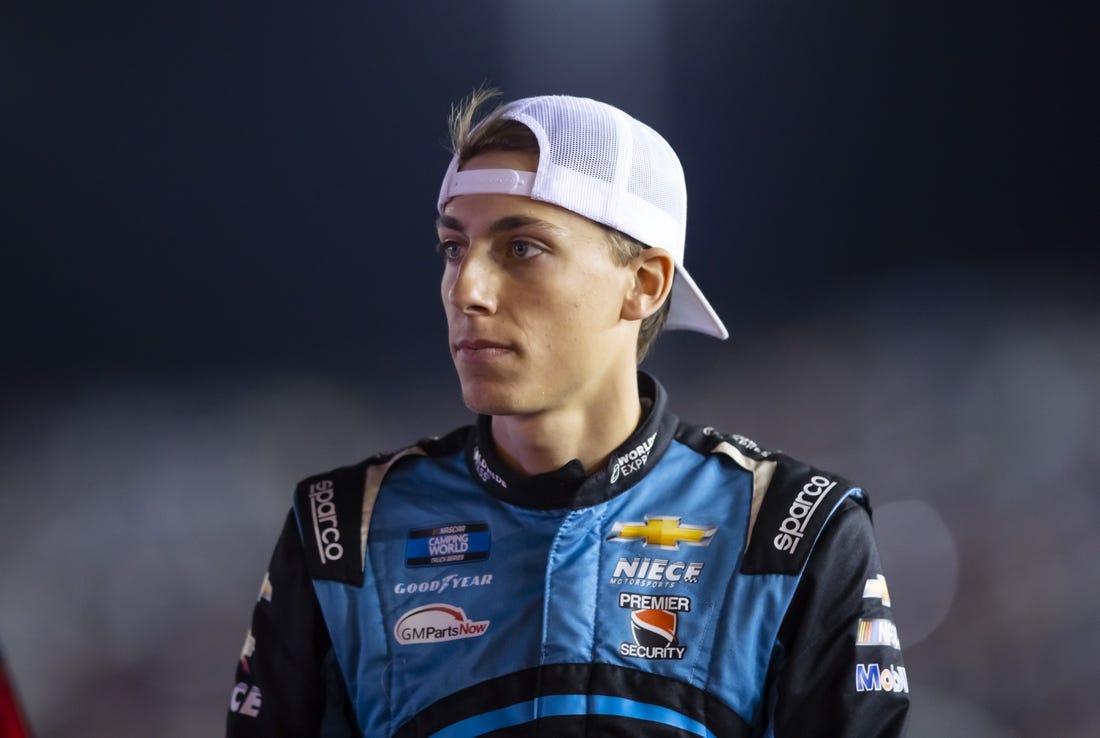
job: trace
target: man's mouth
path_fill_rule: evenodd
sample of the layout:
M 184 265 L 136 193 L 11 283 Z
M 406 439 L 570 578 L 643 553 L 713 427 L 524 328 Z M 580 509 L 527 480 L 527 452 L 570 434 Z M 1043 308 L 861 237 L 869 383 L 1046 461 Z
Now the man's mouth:
M 513 352 L 512 348 L 506 344 L 484 339 L 464 339 L 454 343 L 454 355 L 456 359 L 466 361 L 478 361 L 489 360 L 500 357 Z

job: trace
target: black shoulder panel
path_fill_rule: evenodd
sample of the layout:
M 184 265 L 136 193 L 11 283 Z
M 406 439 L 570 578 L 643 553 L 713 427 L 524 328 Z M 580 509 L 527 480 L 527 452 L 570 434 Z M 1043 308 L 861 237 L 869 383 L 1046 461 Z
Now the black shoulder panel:
M 781 453 L 769 454 L 776 465 L 769 484 L 760 504 L 740 570 L 745 574 L 777 573 L 782 574 L 796 574 L 801 571 L 817 538 L 838 502 L 852 490 L 852 485 L 846 480 L 836 475 L 816 469 Z
M 763 448 L 747 437 L 737 434 L 732 434 L 721 432 L 710 426 L 703 427 L 680 423 L 676 433 L 676 440 L 701 453 L 712 453 L 718 444 L 724 442 L 729 443 L 737 447 L 740 453 L 753 460 L 762 461 L 771 459 L 778 453 Z
M 379 456 L 357 464 L 307 478 L 298 484 L 295 493 L 294 505 L 303 542 L 308 572 L 311 578 L 333 580 L 359 586 L 363 584 L 361 530 L 366 468 L 372 463 L 379 463 Z
M 468 425 L 456 429 L 441 437 L 431 437 L 422 439 L 416 444 L 428 457 L 436 457 L 448 455 L 466 449 L 467 437 L 472 430 L 472 426 Z
M 312 579 L 332 580 L 360 587 L 364 581 L 363 564 L 364 508 L 368 470 L 372 467 L 385 467 L 411 452 L 420 455 L 438 456 L 452 453 L 465 447 L 465 437 L 469 430 L 468 426 L 456 430 L 441 438 L 424 439 L 417 445 L 400 451 L 375 455 L 353 466 L 342 467 L 329 472 L 312 476 L 299 483 L 295 491 L 294 506 L 304 548 L 308 573 Z M 372 493 L 378 492 L 376 479 Z
M 783 453 L 763 448 L 745 436 L 720 432 L 711 427 L 700 427 L 681 424 L 676 439 L 701 453 L 724 453 L 752 474 L 754 481 L 751 526 L 741 569 L 744 574 L 772 573 L 793 575 L 801 572 L 817 538 L 839 501 L 854 490 L 851 483 L 839 476 L 816 469 Z M 865 496 L 860 489 L 854 498 L 868 508 Z

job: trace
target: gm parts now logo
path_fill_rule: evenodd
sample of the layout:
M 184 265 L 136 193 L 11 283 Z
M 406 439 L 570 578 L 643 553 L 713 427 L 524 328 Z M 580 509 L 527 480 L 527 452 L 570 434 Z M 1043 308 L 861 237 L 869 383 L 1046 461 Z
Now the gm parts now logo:
M 793 555 L 802 539 L 806 527 L 820 503 L 837 483 L 819 475 L 814 475 L 802 488 L 788 510 L 788 515 L 779 524 L 779 532 L 773 539 L 774 546 L 779 551 Z
M 312 521 L 321 563 L 340 560 L 344 554 L 344 550 L 341 544 L 335 506 L 333 502 L 333 483 L 328 479 L 311 484 L 309 495 Z
M 669 595 L 652 595 L 621 592 L 618 601 L 620 608 L 631 609 L 630 622 L 633 641 L 620 643 L 619 651 L 621 656 L 659 660 L 682 660 L 687 647 L 680 645 L 677 637 L 678 613 L 691 611 L 691 601 L 689 597 Z
M 876 663 L 856 665 L 856 692 L 863 692 L 878 691 L 889 692 L 908 693 L 909 689 L 905 667 L 896 667 L 892 665 L 883 667 Z
M 669 550 L 678 550 L 681 543 L 694 546 L 708 546 L 717 529 L 717 526 L 703 526 L 686 524 L 680 525 L 680 516 L 652 516 L 646 515 L 643 522 L 615 522 L 607 540 L 619 542 L 643 541 L 645 546 L 655 546 Z
M 394 634 L 399 644 L 404 645 L 437 643 L 481 636 L 488 630 L 491 621 L 474 621 L 469 619 L 462 608 L 447 604 L 435 603 L 413 609 L 399 618 L 394 628 Z

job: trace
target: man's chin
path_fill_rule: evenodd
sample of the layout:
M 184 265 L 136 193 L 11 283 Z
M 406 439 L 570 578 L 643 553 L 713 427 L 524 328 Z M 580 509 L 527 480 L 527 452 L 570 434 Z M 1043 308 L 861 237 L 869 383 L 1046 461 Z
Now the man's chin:
M 496 416 L 520 414 L 531 410 L 524 406 L 514 385 L 506 386 L 493 382 L 479 381 L 463 381 L 462 386 L 462 392 L 464 403 L 470 410 L 479 414 Z
M 518 411 L 512 403 L 508 402 L 502 398 L 495 398 L 487 397 L 482 394 L 468 394 L 464 393 L 464 403 L 471 411 L 483 415 L 499 416 L 516 414 Z

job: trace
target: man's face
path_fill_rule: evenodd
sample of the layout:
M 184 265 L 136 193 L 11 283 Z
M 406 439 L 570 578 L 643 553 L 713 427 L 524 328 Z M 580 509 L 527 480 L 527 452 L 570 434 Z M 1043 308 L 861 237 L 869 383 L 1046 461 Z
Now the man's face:
M 451 352 L 461 382 L 464 400 L 473 411 L 494 415 L 528 414 L 589 405 L 621 375 L 624 360 L 633 372 L 637 323 L 622 320 L 623 298 L 633 286 L 633 270 L 613 262 L 606 234 L 597 224 L 562 208 L 515 195 L 464 195 L 451 199 L 438 221 L 439 246 L 445 262 L 441 291 L 448 322 Z M 494 151 L 474 156 L 462 169 L 509 169 L 535 171 L 538 156 L 526 152 Z

